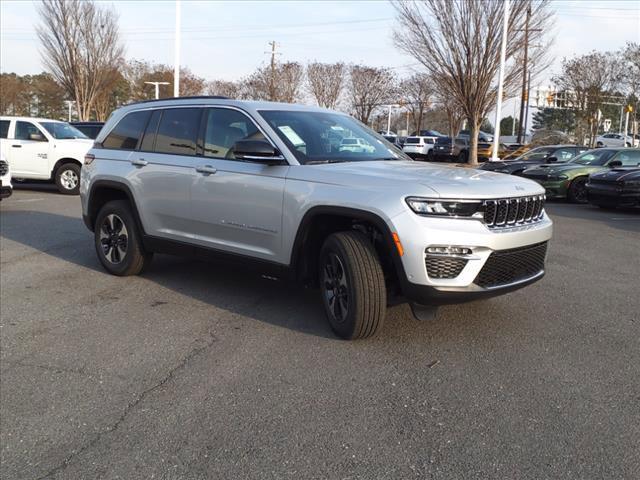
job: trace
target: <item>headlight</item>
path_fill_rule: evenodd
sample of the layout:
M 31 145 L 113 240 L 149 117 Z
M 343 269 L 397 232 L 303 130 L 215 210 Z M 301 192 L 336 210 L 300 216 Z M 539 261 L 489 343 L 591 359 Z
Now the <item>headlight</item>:
M 481 201 L 475 201 L 451 200 L 431 199 L 415 197 L 410 197 L 405 200 L 410 208 L 417 214 L 431 216 L 454 217 L 471 217 L 479 211 L 481 207 Z
M 548 180 L 556 181 L 569 179 L 568 178 L 568 176 L 563 174 L 558 174 L 560 175 L 550 175 L 548 176 Z

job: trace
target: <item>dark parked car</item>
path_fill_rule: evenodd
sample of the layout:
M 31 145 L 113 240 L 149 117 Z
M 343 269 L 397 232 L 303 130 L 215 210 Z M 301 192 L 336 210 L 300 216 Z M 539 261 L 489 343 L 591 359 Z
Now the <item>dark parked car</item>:
M 452 145 L 451 137 L 438 137 L 434 147 L 429 152 L 427 158 L 431 161 L 436 161 L 440 160 L 449 161 L 457 161 L 463 163 L 467 162 L 469 149 L 469 143 L 468 139 L 462 138 L 456 138 Z
M 82 132 L 90 139 L 95 139 L 104 125 L 104 122 L 71 122 L 71 125 Z
M 583 146 L 569 145 L 554 145 L 535 148 L 512 160 L 492 162 L 487 162 L 480 167 L 480 169 L 504 173 L 520 175 L 526 169 L 534 166 L 547 163 L 566 162 L 572 159 L 578 155 L 588 150 L 588 148 Z
M 491 143 L 493 140 L 493 135 L 489 133 L 481 131 L 479 131 L 478 136 L 478 141 L 480 142 Z M 470 130 L 461 130 L 458 135 L 458 138 L 464 138 L 468 140 L 470 139 Z
M 437 131 L 433 130 L 421 130 L 418 132 L 416 131 L 412 132 L 410 136 L 433 137 L 439 137 L 446 136 L 441 133 Z
M 596 173 L 590 175 L 586 185 L 587 197 L 589 203 L 605 208 L 624 206 L 633 206 L 640 207 L 640 167 L 632 168 L 617 167 L 612 169 Z
M 403 142 L 401 142 L 401 137 L 400 137 L 396 135 L 392 135 L 382 134 L 382 135 L 386 140 L 394 145 L 400 149 L 402 149 L 403 145 Z

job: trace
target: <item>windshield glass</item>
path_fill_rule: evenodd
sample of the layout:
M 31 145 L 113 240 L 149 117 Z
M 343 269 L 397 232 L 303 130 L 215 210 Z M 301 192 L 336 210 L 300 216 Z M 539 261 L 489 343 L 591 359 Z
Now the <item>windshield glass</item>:
M 54 138 L 59 139 L 86 139 L 89 138 L 80 131 L 74 127 L 67 123 L 59 122 L 41 122 L 41 124 Z
M 555 148 L 551 147 L 540 147 L 531 150 L 520 156 L 514 161 L 522 161 L 541 160 L 547 158 L 552 152 L 556 150 Z
M 386 141 L 383 137 L 366 127 L 349 116 L 328 112 L 288 111 L 260 111 L 261 115 L 271 126 L 296 157 L 301 164 L 325 163 L 400 159 L 409 160 L 397 147 Z
M 574 158 L 570 163 L 576 163 L 584 165 L 590 165 L 599 166 L 604 165 L 609 158 L 615 153 L 615 151 L 598 149 L 600 150 L 596 150 L 588 151 Z

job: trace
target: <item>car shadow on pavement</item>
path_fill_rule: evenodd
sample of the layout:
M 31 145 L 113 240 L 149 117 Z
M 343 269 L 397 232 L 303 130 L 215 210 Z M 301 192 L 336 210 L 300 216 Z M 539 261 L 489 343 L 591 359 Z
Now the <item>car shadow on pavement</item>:
M 157 255 L 149 268 L 141 277 L 158 285 L 217 308 L 223 309 L 235 315 L 253 318 L 260 321 L 322 337 L 335 338 L 325 319 L 318 292 L 285 282 L 262 279 L 259 272 L 237 268 L 221 262 L 208 262 L 187 258 Z M 80 218 L 38 211 L 2 210 L 0 236 L 59 259 L 107 275 L 99 262 L 94 249 L 92 235 L 86 228 Z M 14 261 L 10 258 L 3 258 L 3 263 Z M 24 255 L 18 255 L 15 261 L 22 259 Z

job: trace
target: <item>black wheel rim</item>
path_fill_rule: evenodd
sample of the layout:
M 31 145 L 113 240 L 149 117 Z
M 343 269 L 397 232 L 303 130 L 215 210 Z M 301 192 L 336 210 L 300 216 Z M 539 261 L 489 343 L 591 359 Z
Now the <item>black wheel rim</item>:
M 580 180 L 575 183 L 574 188 L 574 197 L 577 202 L 582 203 L 586 202 L 586 181 L 584 180 Z
M 104 257 L 109 263 L 116 264 L 120 264 L 126 256 L 128 248 L 128 232 L 126 226 L 121 218 L 115 214 L 110 214 L 105 217 L 100 228 L 100 243 Z
M 339 257 L 332 253 L 327 256 L 323 269 L 323 286 L 325 299 L 330 313 L 334 320 L 338 323 L 343 323 L 347 318 L 349 306 L 349 301 L 347 277 L 344 267 Z

